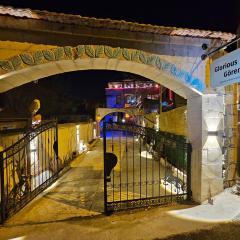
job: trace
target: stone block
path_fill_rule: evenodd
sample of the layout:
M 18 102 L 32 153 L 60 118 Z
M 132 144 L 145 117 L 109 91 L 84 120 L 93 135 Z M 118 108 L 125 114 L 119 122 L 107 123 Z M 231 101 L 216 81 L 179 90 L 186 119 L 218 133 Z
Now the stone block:
M 210 179 L 218 178 L 222 176 L 222 163 L 220 160 L 220 163 L 212 164 L 206 164 L 202 163 L 202 181 L 204 181 Z
M 212 148 L 210 149 L 203 149 L 202 159 L 202 163 L 205 164 L 217 164 L 222 163 L 223 159 L 223 157 L 222 153 L 221 148 Z

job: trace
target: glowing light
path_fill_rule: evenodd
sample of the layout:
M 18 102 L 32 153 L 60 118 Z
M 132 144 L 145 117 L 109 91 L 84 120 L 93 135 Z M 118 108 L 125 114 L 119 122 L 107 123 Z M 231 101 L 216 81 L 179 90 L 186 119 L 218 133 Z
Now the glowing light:
M 80 140 L 80 136 L 79 125 L 76 125 L 76 132 L 77 142 L 79 145 Z
M 82 142 L 84 141 L 80 140 L 80 125 L 76 125 L 76 137 L 78 149 L 79 154 L 82 150 Z
M 184 193 L 181 188 L 181 185 L 178 183 L 170 182 L 165 179 L 161 180 L 161 187 L 165 189 L 165 187 L 167 191 L 172 194 L 182 194 Z
M 52 172 L 49 170 L 45 170 L 47 171 L 44 171 L 41 173 L 35 176 L 32 176 L 31 180 L 31 184 L 32 188 L 33 189 L 37 188 L 39 186 L 50 178 L 51 175 L 52 177 Z
M 101 118 L 101 116 L 99 115 L 96 116 L 96 121 L 99 122 L 100 122 Z
M 55 182 L 46 189 L 45 188 L 44 193 L 46 193 L 50 191 L 56 187 L 58 185 L 59 181 L 58 179 L 56 182 Z
M 214 118 L 209 118 L 205 119 L 206 124 L 209 132 L 212 132 L 217 131 L 218 127 L 220 123 L 221 118 L 217 117 L 212 117 Z
M 217 137 L 215 136 L 208 136 L 208 137 L 203 147 L 205 149 L 217 149 L 219 148 L 219 144 L 217 140 Z
M 159 131 L 159 117 L 160 116 L 156 115 L 156 122 L 155 127 L 156 131 Z
M 151 155 L 150 153 L 146 151 L 142 151 L 141 153 L 141 157 L 149 159 L 153 159 L 152 153 Z
M 38 169 L 39 162 L 38 155 L 38 136 L 34 136 L 36 137 L 34 138 L 30 141 L 30 155 L 31 171 L 32 175 L 35 175 L 36 173 L 36 169 Z M 33 185 L 32 183 L 32 188 L 34 189 L 38 186 L 37 183 L 35 185 L 35 181 Z
M 97 136 L 97 131 L 94 127 L 93 132 L 93 138 L 95 139 Z
M 126 113 L 125 116 L 126 120 L 127 119 L 130 117 L 128 113 Z
M 123 118 L 122 121 L 124 123 L 127 121 Z
M 20 236 L 22 237 L 18 237 L 9 239 L 10 240 L 22 240 L 26 239 L 26 236 Z
M 169 100 L 173 101 L 173 93 L 170 89 L 169 92 Z
M 86 145 L 83 141 L 84 140 L 81 140 L 79 146 L 79 151 L 81 152 L 87 150 L 87 146 Z

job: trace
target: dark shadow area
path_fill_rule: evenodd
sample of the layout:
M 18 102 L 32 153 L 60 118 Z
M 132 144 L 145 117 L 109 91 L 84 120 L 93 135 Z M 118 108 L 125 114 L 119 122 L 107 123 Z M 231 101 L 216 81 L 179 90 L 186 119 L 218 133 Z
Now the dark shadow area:
M 220 224 L 217 226 L 210 229 L 206 229 L 197 231 L 180 234 L 175 235 L 165 238 L 156 238 L 152 240 L 156 240 L 204 240 L 239 240 L 240 230 L 240 224 L 238 223 L 227 223 L 225 224 Z
M 95 109 L 99 107 L 105 107 L 106 103 L 105 89 L 110 81 L 121 81 L 125 79 L 134 79 L 146 81 L 150 81 L 147 79 L 137 75 L 125 72 L 105 70 L 88 70 L 86 71 L 78 71 L 59 74 L 51 76 L 28 83 L 8 91 L 0 94 L 0 117 L 30 117 L 29 107 L 34 99 L 39 99 L 41 103 L 41 106 L 38 112 L 45 119 L 57 118 L 62 122 L 68 122 L 85 121 L 89 118 L 95 119 Z

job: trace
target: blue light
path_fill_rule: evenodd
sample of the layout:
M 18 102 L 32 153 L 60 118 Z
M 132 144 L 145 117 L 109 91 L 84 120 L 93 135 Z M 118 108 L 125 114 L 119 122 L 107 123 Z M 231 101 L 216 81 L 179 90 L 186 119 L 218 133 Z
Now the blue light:
M 164 107 L 168 106 L 168 102 L 164 101 L 163 103 L 162 101 L 162 106 Z
M 156 66 L 160 69 L 173 76 L 185 84 L 189 85 L 202 92 L 205 88 L 205 84 L 202 80 L 197 78 L 193 76 L 188 72 L 184 70 L 180 69 L 174 64 L 172 64 L 159 58 L 157 58 L 157 62 Z

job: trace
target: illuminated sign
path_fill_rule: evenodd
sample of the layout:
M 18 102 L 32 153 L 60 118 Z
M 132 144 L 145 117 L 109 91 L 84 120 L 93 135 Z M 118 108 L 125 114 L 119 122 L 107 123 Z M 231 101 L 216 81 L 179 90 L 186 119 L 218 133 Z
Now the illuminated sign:
M 212 88 L 220 87 L 232 84 L 238 82 L 240 82 L 240 49 L 238 49 L 214 61 L 211 65 L 211 84 Z

